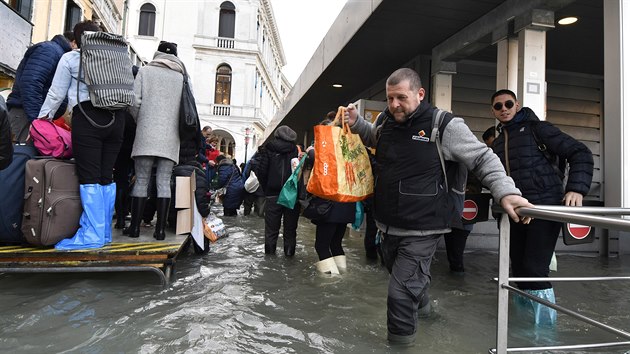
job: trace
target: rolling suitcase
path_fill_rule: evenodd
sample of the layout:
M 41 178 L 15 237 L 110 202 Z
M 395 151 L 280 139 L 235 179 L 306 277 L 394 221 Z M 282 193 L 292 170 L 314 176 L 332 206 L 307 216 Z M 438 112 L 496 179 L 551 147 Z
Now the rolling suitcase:
M 31 160 L 26 163 L 24 197 L 24 210 L 22 224 L 22 230 L 27 243 L 38 246 L 47 246 L 54 245 L 63 239 L 74 235 L 79 228 L 79 221 L 82 211 L 79 189 L 79 183 L 74 161 L 51 159 L 42 159 L 40 160 Z
M 24 195 L 25 168 L 26 162 L 34 157 L 36 151 L 34 147 L 23 145 L 14 145 L 13 162 L 5 169 L 0 171 L 0 243 L 8 243 L 17 244 L 25 242 L 21 230 Z

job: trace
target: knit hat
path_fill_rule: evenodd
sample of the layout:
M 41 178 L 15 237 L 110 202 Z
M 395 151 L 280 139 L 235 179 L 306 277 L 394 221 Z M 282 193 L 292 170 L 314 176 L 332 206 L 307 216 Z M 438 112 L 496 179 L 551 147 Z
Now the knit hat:
M 274 133 L 274 137 L 290 142 L 294 142 L 297 138 L 297 136 L 296 132 L 289 127 L 285 125 L 282 125 L 276 129 Z
M 166 53 L 167 54 L 171 54 L 177 56 L 177 44 L 175 43 L 164 41 L 160 41 L 160 43 L 157 50 L 160 52 Z

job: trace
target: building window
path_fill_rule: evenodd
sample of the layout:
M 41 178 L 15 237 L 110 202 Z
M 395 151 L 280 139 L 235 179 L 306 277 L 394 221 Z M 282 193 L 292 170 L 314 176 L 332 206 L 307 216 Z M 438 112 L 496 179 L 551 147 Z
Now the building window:
M 74 26 L 81 21 L 82 17 L 82 12 L 81 8 L 71 1 L 68 1 L 66 9 L 66 17 L 64 27 L 64 31 L 73 31 Z
M 230 1 L 226 1 L 221 4 L 220 8 L 219 25 L 219 37 L 230 38 L 234 38 L 235 32 L 235 7 Z
M 31 0 L 9 0 L 8 2 L 9 6 L 15 10 L 18 13 L 25 19 L 29 21 L 31 21 L 32 6 L 33 1 Z
M 138 35 L 150 36 L 154 36 L 155 31 L 156 9 L 152 4 L 146 3 L 140 7 L 140 13 Z
M 217 68 L 216 79 L 215 104 L 230 105 L 231 85 L 232 70 L 229 66 L 224 64 Z

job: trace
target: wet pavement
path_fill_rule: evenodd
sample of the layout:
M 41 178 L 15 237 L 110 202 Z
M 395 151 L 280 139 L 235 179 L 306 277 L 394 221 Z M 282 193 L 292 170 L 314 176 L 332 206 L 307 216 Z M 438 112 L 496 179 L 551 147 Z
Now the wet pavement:
M 295 258 L 287 258 L 280 252 L 275 256 L 264 256 L 264 220 L 254 216 L 223 218 L 230 231 L 230 236 L 211 245 L 209 254 L 200 257 L 190 250 L 179 258 L 173 282 L 164 289 L 151 273 L 63 274 L 16 274 L 0 276 L 0 352 L 13 353 L 419 353 L 485 353 L 495 345 L 496 307 L 496 285 L 491 279 L 498 274 L 496 253 L 484 251 L 466 252 L 466 275 L 458 276 L 449 273 L 445 253 L 439 250 L 432 266 L 431 316 L 421 320 L 417 342 L 411 347 L 391 347 L 386 341 L 386 302 L 388 273 L 380 264 L 366 260 L 363 250 L 363 238 L 348 235 L 344 240 L 348 261 L 348 271 L 340 276 L 320 275 L 315 270 L 314 225 L 302 218 L 298 230 L 298 247 Z M 558 303 L 623 329 L 630 324 L 630 314 L 627 297 L 627 283 L 606 282 L 584 284 L 562 283 L 555 286 Z M 615 341 L 614 336 L 560 314 L 556 329 L 537 329 L 531 325 L 532 315 L 512 304 L 510 308 L 510 346 L 551 345 Z M 627 275 L 630 268 L 630 257 L 606 259 L 559 254 L 559 271 L 552 276 L 582 276 Z M 623 353 L 629 348 L 588 352 Z

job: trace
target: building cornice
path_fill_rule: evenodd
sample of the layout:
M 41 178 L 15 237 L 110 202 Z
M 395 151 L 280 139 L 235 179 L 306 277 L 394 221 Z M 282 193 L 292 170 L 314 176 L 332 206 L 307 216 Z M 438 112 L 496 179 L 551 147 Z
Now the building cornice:
M 269 0 L 260 0 L 261 7 L 263 8 L 266 18 L 270 28 L 275 45 L 277 51 L 281 61 L 281 68 L 286 64 L 286 59 L 284 53 L 282 44 L 277 27 L 275 20 L 275 18 L 271 4 Z

